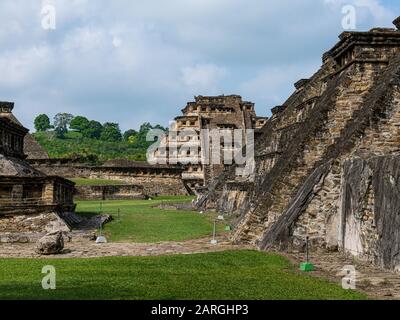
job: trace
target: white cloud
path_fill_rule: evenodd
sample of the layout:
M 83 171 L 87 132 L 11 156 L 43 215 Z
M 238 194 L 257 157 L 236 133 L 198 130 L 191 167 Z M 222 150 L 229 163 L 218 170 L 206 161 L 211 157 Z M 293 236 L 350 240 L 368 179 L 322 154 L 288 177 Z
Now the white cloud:
M 214 90 L 220 81 L 226 76 L 227 72 L 225 69 L 211 64 L 202 64 L 188 67 L 183 67 L 181 71 L 182 75 L 182 80 L 185 85 L 191 87 L 197 88 L 200 90 Z
M 276 105 L 282 104 L 287 97 L 294 91 L 294 83 L 298 80 L 310 77 L 314 71 L 319 67 L 318 63 L 309 63 L 305 64 L 299 65 L 294 64 L 277 67 L 278 66 L 268 67 L 260 70 L 255 77 L 243 82 L 240 86 L 239 91 L 243 93 L 247 97 L 257 97 L 258 101 L 262 102 L 262 107 L 273 107 Z M 258 109 L 259 111 L 261 106 L 260 105 Z
M 291 0 L 169 0 L 136 1 L 122 0 L 53 0 L 57 11 L 57 30 L 47 31 L 41 28 L 40 13 L 41 1 L 3 0 L 0 4 L 0 71 L 0 99 L 15 100 L 17 114 L 26 125 L 32 126 L 33 115 L 44 111 L 51 115 L 63 111 L 82 114 L 99 120 L 120 122 L 125 129 L 131 126 L 137 126 L 143 121 L 168 123 L 195 94 L 241 94 L 256 103 L 260 110 L 270 104 L 283 102 L 292 89 L 295 81 L 310 74 L 319 65 L 322 53 L 333 46 L 341 30 L 341 5 L 345 1 Z M 378 0 L 345 0 L 346 4 L 358 4 L 361 8 L 359 12 L 359 29 L 389 24 L 397 14 L 391 12 Z
M 45 45 L 40 46 L 36 46 L 26 49 L 20 49 L 11 51 L 7 51 L 0 55 L 0 70 L 2 70 L 2 77 L 0 77 L 0 86 L 11 88 L 13 87 L 21 89 L 25 86 L 29 86 L 36 81 L 41 81 L 48 67 L 48 64 L 52 58 L 51 49 Z

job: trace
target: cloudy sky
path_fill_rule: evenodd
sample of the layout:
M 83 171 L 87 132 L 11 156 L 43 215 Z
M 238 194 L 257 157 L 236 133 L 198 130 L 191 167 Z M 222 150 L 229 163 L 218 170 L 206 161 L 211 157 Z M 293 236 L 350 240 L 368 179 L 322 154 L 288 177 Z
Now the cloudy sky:
M 135 128 L 145 121 L 167 125 L 195 95 L 241 94 L 246 100 L 255 101 L 258 114 L 269 115 L 271 107 L 282 103 L 293 90 L 293 83 L 301 78 L 308 77 L 320 66 L 322 54 L 335 44 L 338 34 L 342 32 L 343 5 L 355 5 L 358 31 L 377 26 L 392 27 L 391 21 L 400 14 L 400 2 L 394 0 L 160 0 L 0 0 L 0 100 L 16 102 L 15 113 L 26 126 L 32 129 L 32 121 L 37 114 L 46 113 L 52 118 L 57 112 L 67 112 L 102 121 L 120 122 L 122 129 Z M 43 6 L 51 4 L 56 10 L 56 30 L 47 30 L 42 27 L 44 17 L 41 13 Z

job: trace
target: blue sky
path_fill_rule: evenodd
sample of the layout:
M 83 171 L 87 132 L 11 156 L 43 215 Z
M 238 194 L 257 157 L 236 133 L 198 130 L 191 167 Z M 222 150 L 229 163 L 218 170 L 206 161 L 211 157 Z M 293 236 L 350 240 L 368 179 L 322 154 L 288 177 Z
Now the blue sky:
M 334 45 L 342 30 L 342 5 L 355 5 L 358 30 L 366 30 L 375 26 L 392 27 L 391 21 L 400 15 L 399 1 L 379 0 L 177 0 L 150 0 L 146 1 L 118 0 L 2 0 L 0 4 L 0 99 L 16 102 L 15 114 L 30 129 L 36 114 L 47 113 L 51 118 L 58 112 L 68 112 L 104 122 L 109 121 L 121 123 L 121 129 L 136 128 L 145 121 L 167 125 L 195 95 L 241 94 L 244 99 L 255 102 L 258 115 L 268 115 L 273 106 L 281 104 L 293 90 L 293 83 L 301 78 L 308 77 L 320 66 L 322 54 Z M 54 5 L 57 16 L 55 30 L 43 30 L 41 11 L 43 3 Z

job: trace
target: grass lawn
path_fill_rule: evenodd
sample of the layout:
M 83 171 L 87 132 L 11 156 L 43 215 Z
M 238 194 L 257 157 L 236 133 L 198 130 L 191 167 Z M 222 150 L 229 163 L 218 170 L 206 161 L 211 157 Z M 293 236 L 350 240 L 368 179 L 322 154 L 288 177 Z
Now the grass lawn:
M 70 180 L 76 183 L 77 186 L 94 186 L 113 185 L 122 185 L 127 184 L 123 181 L 114 180 L 100 179 L 96 179 L 76 178 L 72 178 L 68 180 Z
M 169 210 L 163 210 L 151 207 L 165 202 L 172 202 L 191 201 L 191 197 L 160 197 L 151 201 L 147 200 L 113 201 L 102 201 L 102 213 L 113 214 L 114 220 L 106 225 L 104 231 L 109 240 L 116 242 L 142 242 L 180 241 L 199 238 L 212 235 L 214 214 L 201 215 L 197 212 Z M 98 214 L 100 206 L 100 201 L 77 201 L 77 213 L 84 215 L 89 215 Z M 217 231 L 222 232 L 225 225 L 219 222 Z M 121 211 L 118 217 L 118 209 Z
M 29 259 L 0 259 L 0 299 L 73 299 L 77 300 L 106 299 L 124 299 L 128 300 L 155 299 L 199 299 L 203 300 L 238 299 L 275 299 L 366 299 L 361 293 L 343 290 L 339 285 L 296 272 L 293 265 L 283 257 L 255 251 L 232 251 L 228 252 L 173 256 L 149 257 L 130 257 L 83 259 L 54 259 L 49 260 Z M 56 269 L 57 290 L 43 290 L 41 286 L 43 275 L 41 271 L 44 265 L 53 265 Z

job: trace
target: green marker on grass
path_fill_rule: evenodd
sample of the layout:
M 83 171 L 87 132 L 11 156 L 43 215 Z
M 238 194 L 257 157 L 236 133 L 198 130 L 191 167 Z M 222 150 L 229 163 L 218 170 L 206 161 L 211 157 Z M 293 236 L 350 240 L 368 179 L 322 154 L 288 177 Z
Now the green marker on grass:
M 309 238 L 307 235 L 306 240 L 306 262 L 302 263 L 301 262 L 300 269 L 301 271 L 306 272 L 311 272 L 315 270 L 315 268 L 313 264 L 309 262 Z

